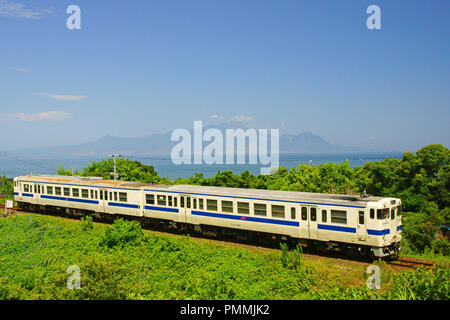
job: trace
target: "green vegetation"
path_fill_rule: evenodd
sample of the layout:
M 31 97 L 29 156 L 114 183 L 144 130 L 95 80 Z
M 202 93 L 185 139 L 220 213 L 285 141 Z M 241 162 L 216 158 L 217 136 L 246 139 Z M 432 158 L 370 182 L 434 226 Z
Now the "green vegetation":
M 112 225 L 95 224 L 90 228 L 85 228 L 81 221 L 31 214 L 0 219 L 0 299 L 446 299 L 450 297 L 448 286 L 449 268 L 441 268 L 396 274 L 382 279 L 382 291 L 370 291 L 365 285 L 367 275 L 363 276 L 365 270 L 363 265 L 354 266 L 325 263 L 304 259 L 300 248 L 290 252 L 284 249 L 280 251 L 254 250 L 215 244 L 209 241 L 194 241 L 186 236 L 169 236 L 141 230 L 140 225 L 130 221 L 118 220 Z M 70 290 L 65 286 L 70 275 L 66 268 L 77 264 L 81 273 L 81 288 Z
M 5 175 L 2 175 L 0 178 L 0 195 L 5 195 L 5 198 L 8 199 L 12 199 L 13 197 L 13 184 L 9 181 Z M 4 203 L 4 201 L 1 202 Z
M 119 175 L 121 180 L 128 181 L 136 181 L 146 183 L 164 183 L 168 184 L 171 183 L 169 179 L 159 177 L 153 166 L 145 165 L 137 161 L 133 161 L 126 158 L 116 158 L 116 166 L 117 174 Z M 95 176 L 102 177 L 105 179 L 113 180 L 114 164 L 114 160 L 110 158 L 96 162 L 94 160 L 90 165 L 80 171 L 76 170 L 73 174 L 84 176 Z M 72 171 L 61 166 L 56 172 L 59 175 L 72 176 Z
M 127 244 L 137 244 L 143 240 L 143 233 L 140 224 L 126 221 L 122 219 L 117 219 L 119 220 L 115 220 L 111 227 L 107 228 L 105 233 L 102 239 L 101 244 L 109 248 L 117 246 L 123 246 Z

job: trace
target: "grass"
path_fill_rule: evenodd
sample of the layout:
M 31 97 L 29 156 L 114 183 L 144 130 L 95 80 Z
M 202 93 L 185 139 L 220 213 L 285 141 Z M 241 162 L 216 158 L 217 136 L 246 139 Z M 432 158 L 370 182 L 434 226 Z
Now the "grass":
M 87 219 L 80 221 L 32 214 L 0 219 L 0 299 L 252 299 L 384 299 L 392 286 L 400 286 L 395 274 L 389 274 L 386 266 L 381 266 L 384 277 L 381 292 L 371 292 L 365 287 L 367 276 L 364 265 L 325 258 L 307 259 L 298 251 L 251 250 L 243 247 L 229 246 L 210 241 L 194 241 L 188 236 L 174 236 L 141 229 L 131 222 L 117 221 L 112 225 L 93 224 Z M 66 268 L 76 264 L 81 270 L 81 289 L 69 290 L 66 285 L 69 275 Z M 449 297 L 447 290 L 441 288 L 444 297 Z M 438 279 L 448 279 L 446 273 Z M 414 297 L 421 297 L 419 293 L 414 292 Z

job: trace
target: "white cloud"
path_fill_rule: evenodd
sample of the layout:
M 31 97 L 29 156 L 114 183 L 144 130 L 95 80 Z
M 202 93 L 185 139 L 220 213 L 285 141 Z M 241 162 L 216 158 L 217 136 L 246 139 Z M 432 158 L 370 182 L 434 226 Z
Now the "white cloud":
M 211 119 L 223 120 L 224 118 L 221 116 L 217 114 L 215 114 L 208 117 Z
M 38 92 L 40 93 L 35 93 L 35 95 L 43 96 L 58 100 L 65 101 L 79 101 L 87 98 L 87 96 L 83 95 L 76 96 L 72 95 L 64 95 L 54 94 L 44 93 Z
M 20 18 L 33 19 L 42 18 L 52 13 L 53 9 L 31 8 L 24 4 L 16 2 L 12 2 L 8 0 L 0 0 L 0 16 L 9 17 L 16 17 Z
M 23 68 L 13 67 L 12 69 L 19 72 L 22 72 L 27 73 L 32 71 L 29 69 Z
M 22 112 L 16 113 L 0 113 L 0 121 L 29 121 L 33 122 L 40 121 L 61 121 L 66 120 L 73 117 L 73 114 L 65 112 L 58 110 L 53 111 L 48 111 L 31 114 L 26 114 Z
M 245 122 L 249 122 L 253 120 L 254 119 L 250 116 L 246 116 L 242 114 L 238 114 L 240 115 L 235 115 L 232 119 L 232 121 Z

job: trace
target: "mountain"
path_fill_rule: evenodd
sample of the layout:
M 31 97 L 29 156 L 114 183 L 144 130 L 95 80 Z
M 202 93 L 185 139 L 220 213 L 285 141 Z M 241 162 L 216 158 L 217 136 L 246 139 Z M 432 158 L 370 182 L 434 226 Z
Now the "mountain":
M 171 141 L 171 131 L 163 134 L 154 134 L 143 137 L 133 138 L 105 136 L 95 141 L 74 145 L 34 148 L 17 150 L 10 152 L 17 156 L 37 158 L 45 158 L 49 159 L 54 158 L 89 157 L 102 157 L 108 155 L 115 154 L 140 156 L 151 155 L 170 155 L 172 149 L 178 142 Z M 279 141 L 280 153 L 311 154 L 348 153 L 362 151 L 354 148 L 336 145 L 332 144 L 320 137 L 309 132 L 304 132 L 297 135 L 291 135 L 289 134 L 281 135 Z M 216 126 L 223 134 L 225 141 L 225 130 L 230 127 Z M 211 142 L 203 141 L 203 148 Z M 209 128 L 204 127 L 203 133 Z M 193 134 L 191 130 L 191 136 L 193 139 Z M 242 128 L 245 130 L 249 128 Z
M 304 132 L 297 135 L 290 135 L 288 134 L 280 136 L 280 153 L 311 154 L 343 153 L 354 152 L 361 151 L 356 148 L 341 146 L 332 144 L 320 137 L 309 132 Z

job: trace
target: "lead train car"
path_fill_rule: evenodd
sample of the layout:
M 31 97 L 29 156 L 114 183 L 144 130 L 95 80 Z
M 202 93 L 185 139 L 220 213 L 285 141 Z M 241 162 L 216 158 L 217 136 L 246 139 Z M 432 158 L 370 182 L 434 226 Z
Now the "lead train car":
M 373 197 L 267 190 L 212 187 L 189 185 L 156 185 L 131 182 L 103 180 L 99 178 L 29 175 L 14 178 L 14 198 L 19 207 L 26 209 L 41 209 L 76 215 L 93 214 L 102 218 L 110 218 L 119 215 L 136 217 L 145 223 L 160 224 L 189 231 L 196 231 L 208 235 L 227 234 L 231 233 L 238 237 L 272 241 L 292 240 L 303 246 L 314 246 L 320 249 L 328 249 L 349 250 L 355 253 L 380 257 L 396 255 L 400 250 L 401 233 L 402 229 L 400 212 L 401 200 L 396 198 Z

